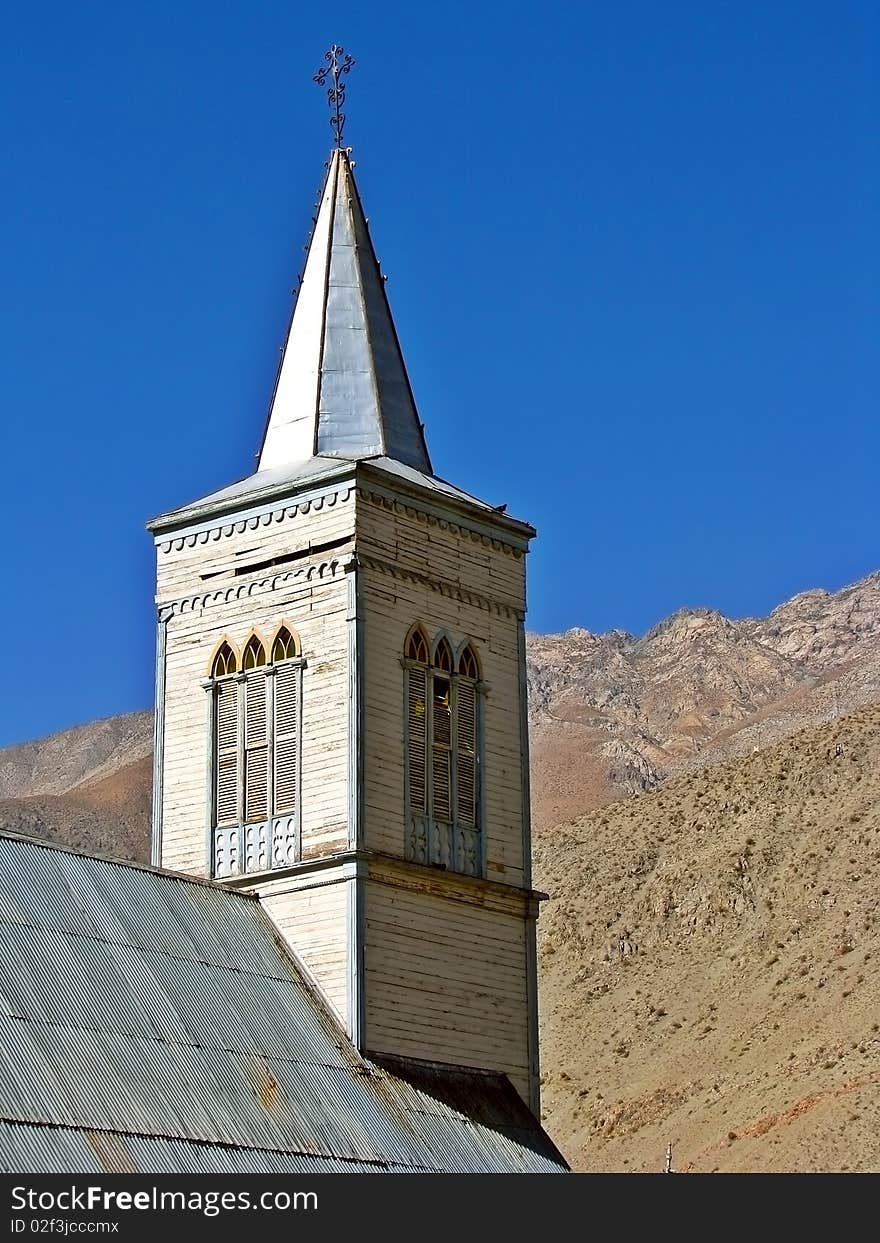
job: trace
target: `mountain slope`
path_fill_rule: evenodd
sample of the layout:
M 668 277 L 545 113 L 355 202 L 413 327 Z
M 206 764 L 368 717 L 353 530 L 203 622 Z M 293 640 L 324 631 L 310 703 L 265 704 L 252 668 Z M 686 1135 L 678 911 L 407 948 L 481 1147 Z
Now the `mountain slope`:
M 877 1169 L 880 1154 L 880 705 L 850 716 L 805 730 L 758 754 L 671 780 L 655 791 L 618 802 L 539 836 L 535 853 L 536 883 L 552 895 L 539 920 L 544 1103 L 549 1129 L 578 1169 L 661 1169 L 666 1142 L 674 1141 L 674 1167 L 698 1170 Z
M 801 593 L 762 619 L 731 621 L 713 609 L 681 609 L 638 639 L 620 630 L 597 636 L 579 628 L 560 635 L 529 635 L 528 648 L 534 823 L 539 829 L 626 794 L 652 788 L 671 775 L 748 752 L 812 723 L 854 710 L 880 697 L 880 572 L 834 594 L 819 590 Z
M 63 794 L 38 794 L 28 798 L 0 799 L 0 828 L 48 840 L 55 840 L 85 851 L 149 863 L 152 773 L 152 760 L 149 755 L 106 775 L 92 778 Z
M 118 771 L 152 754 L 153 714 L 147 710 L 107 718 L 69 729 L 35 741 L 0 748 L 0 799 L 64 794 L 78 785 Z

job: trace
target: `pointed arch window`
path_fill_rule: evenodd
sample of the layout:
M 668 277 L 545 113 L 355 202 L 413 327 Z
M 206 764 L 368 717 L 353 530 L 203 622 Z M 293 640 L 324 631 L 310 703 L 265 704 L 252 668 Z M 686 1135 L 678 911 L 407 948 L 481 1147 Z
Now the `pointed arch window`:
M 299 859 L 299 749 L 302 664 L 298 639 L 290 627 L 281 624 L 268 646 L 255 632 L 247 638 L 239 659 L 233 644 L 225 639 L 213 658 L 208 686 L 211 692 L 212 789 L 211 800 L 212 874 L 220 878 L 287 866 Z
M 246 671 L 265 666 L 266 662 L 266 656 L 265 649 L 262 643 L 256 635 L 252 635 L 245 647 L 243 659 L 243 670 Z
M 413 627 L 404 646 L 405 693 L 406 857 L 414 861 L 434 864 L 476 876 L 483 872 L 480 783 L 481 776 L 480 745 L 482 688 L 479 660 L 474 646 L 467 642 L 455 661 L 451 641 L 443 634 L 431 646 L 421 626 Z
M 265 647 L 257 635 L 252 635 L 245 645 L 242 662 L 244 681 L 244 822 L 250 824 L 266 821 L 268 810 L 268 764 L 267 679 L 265 675 L 266 659 Z
M 452 675 L 453 661 L 451 646 L 444 636 L 436 646 L 430 679 L 431 685 L 431 758 L 432 762 L 431 807 L 433 817 L 447 823 L 451 818 L 453 773 L 452 686 Z
M 228 676 L 235 673 L 237 668 L 237 662 L 235 653 L 229 643 L 224 641 L 215 655 L 212 668 L 212 677 L 217 678 Z
M 295 659 L 299 654 L 297 643 L 292 633 L 286 626 L 282 625 L 275 636 L 272 649 L 272 659 L 275 663 Z
M 421 627 L 416 626 L 409 635 L 405 649 L 407 658 L 425 665 L 429 664 L 429 646 L 427 638 Z
M 456 783 L 456 817 L 459 824 L 468 829 L 477 829 L 479 821 L 478 774 L 478 701 L 479 666 L 475 651 L 468 643 L 459 656 L 455 689 Z

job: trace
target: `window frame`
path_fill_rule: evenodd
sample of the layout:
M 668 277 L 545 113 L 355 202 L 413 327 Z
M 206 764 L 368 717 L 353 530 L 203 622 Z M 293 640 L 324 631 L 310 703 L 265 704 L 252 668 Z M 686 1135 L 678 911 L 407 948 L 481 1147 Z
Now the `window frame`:
M 406 635 L 401 662 L 404 673 L 404 809 L 405 857 L 411 861 L 441 867 L 452 873 L 486 877 L 486 853 L 484 778 L 485 760 L 484 733 L 486 686 L 482 679 L 477 645 L 469 638 L 456 648 L 445 631 L 440 631 L 428 644 L 425 628 L 417 622 Z M 462 755 L 459 737 L 459 688 L 465 684 L 473 687 L 473 753 L 474 818 L 473 825 L 461 819 L 458 790 Z M 424 710 L 426 720 L 424 730 L 424 810 L 414 805 L 412 768 L 414 761 L 412 680 L 416 670 L 425 681 Z M 449 685 L 449 747 L 435 741 L 435 684 L 440 678 Z M 449 752 L 449 817 L 437 816 L 435 793 L 436 758 L 440 747 Z M 478 677 L 460 672 L 461 655 L 468 650 L 472 655 Z M 416 660 L 413 654 L 416 635 L 425 641 L 428 660 Z M 468 868 L 465 833 L 476 840 L 476 858 Z
M 275 630 L 269 644 L 253 630 L 240 649 L 225 635 L 211 656 L 209 677 L 202 684 L 208 693 L 208 731 L 206 845 L 209 875 L 215 880 L 228 880 L 280 870 L 301 861 L 302 723 L 302 691 L 304 660 L 297 631 L 284 621 Z M 275 732 L 276 716 L 276 676 L 281 667 L 294 667 L 295 742 L 293 785 L 295 796 L 292 808 L 277 809 L 275 792 L 278 763 Z M 219 688 L 232 684 L 236 689 L 236 820 L 219 821 L 218 787 L 219 783 Z M 265 752 L 265 816 L 248 817 L 248 755 L 261 749 Z M 248 735 L 248 684 L 264 679 L 263 722 L 263 742 L 250 746 Z M 277 639 L 285 631 L 296 655 L 272 661 Z M 216 676 L 217 662 L 225 647 L 232 651 L 236 670 Z M 245 652 L 254 644 L 259 644 L 264 661 L 244 670 Z

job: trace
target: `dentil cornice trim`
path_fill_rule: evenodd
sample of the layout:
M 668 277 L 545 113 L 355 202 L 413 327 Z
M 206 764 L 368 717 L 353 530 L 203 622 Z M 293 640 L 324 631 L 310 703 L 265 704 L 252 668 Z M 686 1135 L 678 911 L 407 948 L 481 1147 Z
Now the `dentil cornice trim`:
M 299 582 L 305 585 L 318 581 L 332 580 L 348 572 L 352 559 L 350 555 L 344 558 L 321 562 L 289 571 L 271 574 L 261 579 L 243 583 L 236 583 L 186 596 L 170 602 L 163 602 L 158 609 L 158 617 L 161 622 L 174 616 L 252 596 L 269 593 L 282 586 Z
M 362 553 L 358 553 L 358 561 L 360 565 L 398 580 L 415 583 L 449 598 L 478 607 L 499 616 L 510 618 L 524 618 L 524 611 L 516 608 L 507 603 L 462 587 L 458 584 Z
M 514 536 L 507 540 L 495 529 L 490 529 L 488 525 L 456 515 L 452 517 L 427 501 L 423 502 L 409 496 L 404 500 L 372 484 L 360 484 L 357 489 L 359 497 L 382 508 L 412 518 L 429 527 L 435 527 L 463 537 L 518 559 L 522 558 L 526 549 L 525 541 Z
M 312 493 L 295 500 L 276 500 L 240 514 L 217 516 L 169 536 L 161 536 L 156 539 L 157 553 L 164 554 L 181 550 L 185 547 L 193 548 L 198 544 L 204 545 L 249 530 L 254 531 L 304 515 L 346 503 L 354 493 L 354 485 L 350 482 Z

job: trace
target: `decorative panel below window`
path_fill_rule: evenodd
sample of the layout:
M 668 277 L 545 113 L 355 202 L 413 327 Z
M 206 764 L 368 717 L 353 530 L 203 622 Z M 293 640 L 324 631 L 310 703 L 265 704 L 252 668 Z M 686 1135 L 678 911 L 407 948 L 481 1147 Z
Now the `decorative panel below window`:
M 239 825 L 215 828 L 213 832 L 213 850 L 212 875 L 218 880 L 289 866 L 298 862 L 300 857 L 298 824 L 295 816 L 274 816 L 261 824 Z

